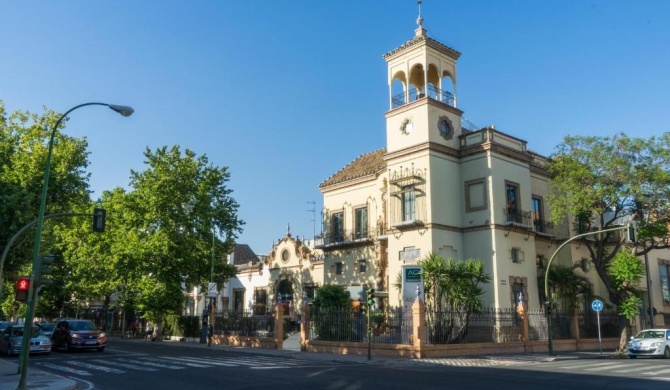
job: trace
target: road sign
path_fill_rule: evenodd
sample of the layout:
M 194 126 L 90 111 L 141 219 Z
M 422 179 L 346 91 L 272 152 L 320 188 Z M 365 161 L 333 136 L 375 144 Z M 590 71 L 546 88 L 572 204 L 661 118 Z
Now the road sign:
M 214 282 L 209 282 L 208 289 L 208 297 L 216 297 L 217 295 L 217 284 Z
M 603 307 L 603 305 L 602 301 L 595 299 L 592 303 L 592 309 L 597 312 L 598 312 L 602 311 Z

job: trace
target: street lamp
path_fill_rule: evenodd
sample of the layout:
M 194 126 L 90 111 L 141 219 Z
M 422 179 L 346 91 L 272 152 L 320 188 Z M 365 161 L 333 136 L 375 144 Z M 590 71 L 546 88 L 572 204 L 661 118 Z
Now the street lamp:
M 52 153 L 55 135 L 58 128 L 62 121 L 68 114 L 77 109 L 85 106 L 98 105 L 106 106 L 125 117 L 132 115 L 134 111 L 132 107 L 121 105 L 110 104 L 97 102 L 91 102 L 78 105 L 70 109 L 60 116 L 51 130 L 48 147 L 40 204 L 37 221 L 35 245 L 34 245 L 31 282 L 29 286 L 25 321 L 24 326 L 27 327 L 23 334 L 21 353 L 21 359 L 19 368 L 21 373 L 18 389 L 22 390 L 26 389 L 26 377 L 28 365 L 29 349 L 29 344 L 32 332 L 30 331 L 34 316 L 34 307 L 35 303 L 34 294 L 35 271 L 39 263 L 40 243 L 44 217 Z

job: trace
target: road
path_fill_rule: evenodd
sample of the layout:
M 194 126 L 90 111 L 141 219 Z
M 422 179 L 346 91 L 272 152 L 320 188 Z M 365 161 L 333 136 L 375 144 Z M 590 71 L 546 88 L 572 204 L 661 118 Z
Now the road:
M 483 390 L 494 388 L 503 390 L 534 389 L 551 390 L 560 389 L 657 390 L 670 388 L 670 362 L 666 360 L 648 359 L 573 359 L 548 362 L 533 362 L 511 359 L 435 359 L 412 362 L 394 359 L 376 359 L 370 364 L 363 361 L 335 361 L 328 359 L 315 360 L 308 355 L 270 355 L 215 348 L 192 348 L 166 343 L 121 342 L 109 344 L 105 352 L 54 352 L 49 356 L 31 356 L 30 365 L 34 368 L 79 380 L 79 389 L 182 389 L 186 388 L 265 389 L 353 390 L 364 389 L 439 389 L 450 388 Z

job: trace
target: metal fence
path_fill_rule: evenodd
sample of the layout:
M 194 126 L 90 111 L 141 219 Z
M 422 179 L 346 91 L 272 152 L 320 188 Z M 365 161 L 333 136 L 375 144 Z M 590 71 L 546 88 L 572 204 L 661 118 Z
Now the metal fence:
M 592 310 L 579 310 L 577 313 L 579 327 L 580 337 L 585 338 L 598 338 L 598 314 Z M 601 337 L 620 337 L 620 330 L 619 323 L 620 317 L 615 309 L 603 309 L 600 313 L 600 331 Z
M 368 315 L 358 310 L 346 308 L 347 309 L 324 309 L 312 312 L 309 339 L 314 340 L 333 341 L 368 342 Z M 384 312 L 376 312 L 371 314 L 371 326 L 372 334 L 370 339 L 371 343 L 394 344 L 411 344 L 411 338 L 413 317 L 410 309 L 391 308 Z
M 273 337 L 275 324 L 274 316 L 268 313 L 260 315 L 254 314 L 252 310 L 247 310 L 243 311 L 225 311 L 215 312 L 214 329 L 215 334 L 230 335 L 236 335 L 252 337 Z
M 548 339 L 548 323 L 546 314 L 543 309 L 529 309 L 528 313 L 529 327 L 529 339 L 535 341 Z M 569 339 L 574 338 L 571 329 L 571 316 L 569 312 L 567 312 L 556 309 L 552 311 L 552 339 L 556 340 L 563 339 Z
M 513 309 L 496 309 L 492 308 L 482 310 L 478 312 L 469 312 L 457 310 L 452 310 L 428 313 L 426 321 L 427 343 L 432 344 L 451 344 L 470 343 L 515 341 L 520 339 L 522 326 L 521 320 Z

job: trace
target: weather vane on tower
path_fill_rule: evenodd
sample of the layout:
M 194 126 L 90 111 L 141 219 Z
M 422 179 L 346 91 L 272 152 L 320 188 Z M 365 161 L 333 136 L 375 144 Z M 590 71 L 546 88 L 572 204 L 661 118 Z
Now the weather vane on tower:
M 422 0 L 417 0 L 418 7 L 419 13 L 416 22 L 420 29 L 421 27 L 422 29 L 423 25 L 424 20 L 421 15 L 421 8 Z

